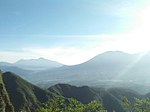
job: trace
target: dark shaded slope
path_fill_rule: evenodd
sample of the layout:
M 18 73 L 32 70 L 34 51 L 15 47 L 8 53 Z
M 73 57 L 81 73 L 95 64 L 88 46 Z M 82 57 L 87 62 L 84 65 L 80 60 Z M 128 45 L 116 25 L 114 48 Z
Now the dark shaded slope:
M 3 83 L 2 77 L 2 73 L 0 71 L 0 112 L 14 112 L 14 109 L 9 99 L 8 93 L 7 92 Z
M 136 92 L 132 90 L 123 88 L 111 88 L 107 90 L 104 95 L 102 95 L 103 102 L 105 109 L 106 107 L 108 111 L 116 110 L 114 111 L 119 112 L 124 112 L 124 110 L 122 106 L 122 101 L 123 97 L 127 97 L 131 102 L 133 101 L 135 97 L 138 98 L 139 98 L 142 96 L 140 95 Z
M 136 92 L 132 90 L 123 88 L 111 88 L 107 90 L 107 91 L 117 98 L 120 99 L 125 96 L 129 99 L 132 100 L 136 97 L 137 98 L 142 97 L 142 95 L 140 95 Z
M 48 101 L 49 97 L 52 97 L 52 95 L 48 92 L 37 87 L 24 80 L 18 76 L 10 72 L 7 72 L 3 74 L 3 79 L 6 86 L 6 88 L 10 96 L 10 99 L 12 103 L 15 108 L 15 112 L 20 112 L 20 110 L 23 110 L 21 109 L 28 111 L 28 112 L 33 111 L 34 111 L 36 107 L 38 107 L 40 103 Z
M 69 98 L 74 98 L 83 103 L 87 103 L 86 104 L 92 101 L 93 100 L 101 101 L 106 109 L 111 112 L 114 110 L 117 112 L 124 112 L 124 108 L 122 106 L 122 98 L 125 96 L 132 101 L 133 98 L 136 97 L 140 97 L 140 95 L 139 95 L 135 92 L 127 89 L 115 88 L 107 90 L 100 88 L 91 88 L 87 86 L 79 87 L 73 86 L 66 84 L 57 84 L 57 85 L 50 87 L 48 90 L 64 97 Z
M 91 101 L 97 99 L 95 98 L 98 97 L 94 91 L 87 86 L 79 87 L 73 86 L 66 84 L 58 84 L 54 86 L 53 86 L 48 89 L 50 92 L 55 93 L 58 95 L 68 98 L 74 98 L 81 102 L 85 104 L 87 104 Z M 101 98 L 97 98 L 99 101 L 100 99 Z

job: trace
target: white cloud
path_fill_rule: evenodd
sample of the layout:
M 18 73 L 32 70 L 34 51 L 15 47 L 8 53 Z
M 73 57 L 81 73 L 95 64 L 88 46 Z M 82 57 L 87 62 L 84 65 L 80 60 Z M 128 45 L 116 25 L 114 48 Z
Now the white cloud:
M 78 64 L 86 61 L 96 55 L 96 53 L 95 55 L 96 51 L 92 51 L 92 53 L 90 48 L 89 50 L 74 48 L 75 47 L 70 48 L 72 47 L 68 48 L 58 47 L 57 48 L 53 48 L 41 49 L 33 49 L 29 51 L 32 52 L 32 53 L 37 55 L 41 57 L 45 57 L 45 58 L 53 60 L 69 65 Z
M 26 59 L 37 58 L 41 57 L 56 61 L 60 62 L 64 64 L 70 65 L 77 64 L 84 62 L 97 55 L 106 51 L 120 50 L 126 52 L 131 53 L 135 53 L 147 50 L 149 50 L 150 47 L 149 42 L 149 36 L 150 36 L 149 32 L 146 31 L 141 29 L 141 31 L 137 30 L 135 30 L 126 34 L 116 35 L 89 35 L 83 36 L 85 41 L 88 43 L 78 46 L 62 46 L 62 45 L 55 47 L 49 47 L 45 48 L 41 47 L 37 48 L 33 47 L 27 47 L 18 52 L 12 51 L 1 51 L 0 54 L 0 61 L 3 61 L 14 62 L 20 59 Z M 79 40 L 79 35 L 78 38 Z M 87 36 L 87 41 L 86 39 Z
M 24 52 L 10 51 L 0 51 L 0 61 L 9 62 L 15 62 L 20 59 L 27 59 L 36 58 L 39 57 L 35 55 L 28 52 Z
M 108 35 L 86 35 L 82 36 L 78 35 L 78 36 L 73 36 L 71 36 L 75 38 L 71 41 L 72 43 L 74 39 L 76 41 L 74 44 L 76 45 L 65 46 L 61 44 L 56 46 L 57 47 L 46 47 L 38 46 L 40 47 L 30 46 L 26 47 L 21 50 L 16 52 L 17 51 L 0 51 L 0 61 L 3 61 L 14 62 L 20 59 L 38 58 L 41 57 L 56 61 L 66 64 L 70 65 L 74 64 L 78 64 L 84 62 L 88 60 L 96 55 L 101 53 L 104 52 L 102 44 L 103 45 L 105 42 L 112 41 L 112 37 Z M 77 42 L 78 39 L 78 41 L 79 44 L 76 43 Z M 69 38 L 70 36 L 66 37 Z M 76 37 L 77 37 L 77 40 L 76 40 Z M 79 38 L 80 37 L 82 38 Z

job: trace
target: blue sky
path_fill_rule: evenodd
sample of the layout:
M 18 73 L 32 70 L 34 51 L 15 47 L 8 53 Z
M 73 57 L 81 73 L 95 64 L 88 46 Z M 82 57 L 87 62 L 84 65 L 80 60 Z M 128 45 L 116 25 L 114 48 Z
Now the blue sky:
M 28 35 L 32 34 L 35 35 L 39 34 L 44 35 L 44 34 L 51 35 L 87 35 L 104 34 L 121 33 L 127 30 L 126 27 L 133 22 L 132 20 L 132 16 L 126 16 L 130 13 L 131 14 L 140 9 L 145 2 L 141 2 L 141 0 L 127 0 L 119 0 L 121 1 L 115 0 L 79 0 L 26 0 L 22 1 L 18 0 L 1 0 L 0 3 L 0 12 L 1 16 L 0 21 L 0 33 L 6 35 L 10 34 L 10 35 L 14 34 L 15 35 L 22 35 L 26 34 Z
M 137 27 L 137 23 L 139 23 L 138 15 L 140 11 L 145 10 L 145 7 L 149 6 L 149 0 L 86 0 L 23 0 L 1 0 L 0 3 L 0 57 L 0 61 L 6 61 L 13 62 L 19 59 L 24 58 L 34 58 L 43 57 L 54 60 L 59 61 L 63 63 L 70 64 L 76 64 L 75 62 L 79 63 L 85 61 L 94 56 L 109 49 L 105 47 L 109 44 L 113 46 L 112 42 L 119 38 L 123 38 L 123 36 L 119 37 L 117 36 L 120 35 L 125 34 L 131 31 Z M 109 50 L 125 50 L 123 49 L 117 49 L 119 45 L 114 48 Z M 89 53 L 86 52 L 94 49 L 96 51 L 92 53 Z M 42 52 L 53 52 L 50 54 L 45 54 Z M 79 60 L 79 54 L 84 56 Z M 88 55 L 85 59 L 85 55 L 89 54 L 93 54 L 88 57 Z M 72 57 L 67 63 L 68 57 Z M 78 61 L 73 62 L 74 59 L 77 59 Z M 37 53 L 40 49 L 41 51 Z

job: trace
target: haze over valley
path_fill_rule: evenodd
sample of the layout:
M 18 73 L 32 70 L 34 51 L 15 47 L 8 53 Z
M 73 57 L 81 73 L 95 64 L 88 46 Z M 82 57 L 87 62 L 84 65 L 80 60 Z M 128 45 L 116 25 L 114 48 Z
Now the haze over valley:
M 43 58 L 26 60 L 20 60 L 15 63 L 10 63 L 2 62 L 0 63 L 2 72 L 11 71 L 19 75 L 23 78 L 41 87 L 47 88 L 48 87 L 55 84 L 60 83 L 64 83 L 73 84 L 79 86 L 87 85 L 92 86 L 109 87 L 107 88 L 114 87 L 122 87 L 131 88 L 134 90 L 144 93 L 149 92 L 149 84 L 150 78 L 148 78 L 150 73 L 149 67 L 150 65 L 150 53 L 148 52 L 146 53 L 130 54 L 119 51 L 109 51 L 98 55 L 91 59 L 86 62 L 80 64 L 68 66 L 69 65 L 64 65 L 60 63 L 44 59 Z M 139 88 L 134 89 L 135 86 L 139 86 Z
M 27 0 L 23 1 L 13 0 L 1 0 L 0 3 L 0 83 L 0 112 L 150 112 L 150 46 L 149 42 L 150 34 L 149 30 L 150 28 L 150 0 L 119 0 L 121 1 L 113 0 L 46 0 Z

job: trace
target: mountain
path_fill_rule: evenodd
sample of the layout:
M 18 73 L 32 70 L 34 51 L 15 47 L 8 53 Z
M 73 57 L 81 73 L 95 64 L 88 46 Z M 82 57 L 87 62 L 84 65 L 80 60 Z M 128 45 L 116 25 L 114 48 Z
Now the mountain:
M 49 91 L 57 94 L 66 98 L 74 98 L 81 102 L 85 104 L 87 104 L 92 101 L 95 100 L 102 102 L 106 110 L 109 110 L 107 111 L 112 112 L 114 109 L 117 112 L 124 112 L 124 109 L 122 105 L 122 98 L 126 96 L 131 102 L 136 96 L 138 98 L 142 96 L 138 94 L 138 93 L 128 89 L 120 88 L 113 88 L 106 90 L 107 89 L 97 88 L 93 88 L 86 86 L 79 87 L 66 84 L 58 84 L 53 86 L 47 89 L 49 90 Z
M 0 112 L 14 112 L 14 110 L 13 106 L 10 101 L 9 97 L 4 84 L 3 81 L 2 77 L 2 73 L 0 71 Z
M 0 62 L 0 66 L 13 66 L 13 64 L 12 63 L 4 62 Z
M 6 87 L 6 89 L 10 97 L 10 99 L 15 109 L 15 112 L 20 112 L 22 110 L 26 110 L 27 112 L 31 112 L 35 110 L 40 104 L 49 100 L 49 98 L 52 98 L 53 96 L 54 95 L 45 90 L 38 88 L 40 87 L 35 86 L 28 82 L 16 75 L 10 72 L 5 72 L 7 73 L 3 73 L 3 81 Z
M 48 90 L 44 90 L 30 83 L 16 75 L 10 72 L 7 72 L 0 75 L 0 88 L 1 86 L 0 93 L 0 106 L 1 112 L 10 112 L 14 112 L 13 108 L 14 106 L 15 112 L 27 111 L 28 112 L 33 112 L 44 103 L 48 101 L 53 101 L 51 100 L 57 96 L 58 96 L 65 99 L 68 98 L 73 98 L 81 102 L 82 103 L 87 104 L 94 100 L 101 101 L 104 107 L 104 108 L 108 110 L 108 112 L 111 112 L 115 110 L 117 112 L 125 112 L 124 108 L 122 104 L 122 98 L 126 96 L 129 100 L 130 101 L 132 102 L 135 97 L 138 98 L 143 98 L 148 97 L 150 96 L 149 94 L 143 95 L 141 95 L 134 91 L 129 89 L 121 88 L 113 88 L 107 89 L 95 87 L 91 87 L 85 86 L 79 87 L 67 84 L 59 84 L 49 87 Z
M 5 69 L 10 68 L 12 68 L 13 71 L 13 68 L 11 67 L 16 67 L 24 70 L 33 71 L 37 71 L 56 68 L 63 66 L 63 64 L 57 62 L 42 58 L 37 58 L 39 59 L 22 59 L 14 63 L 2 62 L 0 62 L 0 67 Z
M 144 53 L 134 54 L 130 54 L 119 51 L 109 51 L 98 55 L 86 62 L 81 64 L 69 66 L 65 66 L 67 65 L 56 67 L 56 66 L 52 69 L 46 64 L 44 63 L 49 62 L 45 59 L 41 58 L 40 59 L 22 60 L 19 61 L 14 64 L 13 65 L 24 70 L 23 68 L 30 69 L 29 71 L 24 71 L 16 72 L 15 68 L 9 71 L 12 71 L 18 74 L 22 77 L 33 83 L 42 87 L 46 87 L 59 83 L 67 83 L 77 85 L 82 85 L 97 86 L 97 87 L 101 86 L 109 88 L 114 87 L 122 87 L 126 86 L 127 88 L 131 88 L 144 94 L 150 91 L 150 75 L 149 77 L 150 71 L 150 52 Z M 9 63 L 5 63 L 6 66 Z M 7 68 L 5 71 L 9 70 Z M 40 65 L 40 70 L 39 68 Z
M 57 62 L 42 58 L 38 58 L 40 59 L 32 59 L 26 60 L 22 59 L 13 64 L 15 66 L 28 70 L 37 70 L 35 71 L 40 70 L 50 69 L 60 67 L 64 64 L 62 64 Z
M 38 73 L 36 72 L 42 71 L 48 69 L 52 69 L 57 68 L 63 66 L 63 64 L 53 61 L 42 58 L 38 58 L 40 59 L 34 59 L 24 60 L 22 59 L 16 62 L 16 63 L 0 62 L 0 68 L 2 71 L 3 72 L 7 72 L 9 71 L 14 73 L 31 82 L 32 81 L 30 75 L 33 74 Z
M 98 78 L 99 79 L 107 80 L 111 79 L 118 74 L 118 72 L 123 70 L 126 66 L 132 62 L 135 56 L 133 55 L 132 55 L 117 51 L 118 52 L 107 52 L 99 55 L 84 63 L 78 65 L 68 66 L 64 66 L 53 70 L 41 71 L 44 73 L 41 75 L 47 76 L 44 78 L 48 78 L 48 76 L 50 80 L 52 78 L 50 77 L 57 78 L 59 77 L 61 79 L 66 78 L 70 79 L 85 80 L 94 80 Z M 88 78 L 88 79 L 86 78 L 87 76 Z
M 81 102 L 85 104 L 87 104 L 91 101 L 93 101 L 96 97 L 94 96 L 97 96 L 92 89 L 91 89 L 87 86 L 78 87 L 67 84 L 58 84 L 56 85 L 55 85 L 47 89 L 51 92 L 54 93 L 55 93 L 60 96 L 62 96 L 68 98 L 74 98 Z
M 34 76 L 38 76 L 40 80 L 46 80 L 48 81 L 50 79 L 57 80 L 62 79 L 60 80 L 71 81 L 77 80 L 88 81 L 95 80 L 99 81 L 104 80 L 112 80 L 110 79 L 116 80 L 120 80 L 122 77 L 122 75 L 126 76 L 125 72 L 130 72 L 125 70 L 127 69 L 131 69 L 130 66 L 135 63 L 135 62 L 139 56 L 138 54 L 136 55 L 128 54 L 123 52 L 117 51 L 109 51 L 111 52 L 106 52 L 97 56 L 86 62 L 78 65 L 68 66 L 64 66 L 51 70 L 46 70 L 38 73 Z M 130 74 L 127 76 L 130 76 L 131 72 Z M 136 71 L 133 72 L 137 73 Z
M 145 53 L 134 54 L 130 54 L 119 51 L 109 51 L 98 55 L 86 62 L 81 64 L 70 66 L 64 66 L 51 70 L 47 70 L 40 72 L 31 75 L 31 79 L 32 77 L 34 83 L 39 85 L 42 87 L 46 87 L 51 84 L 51 85 L 59 83 L 67 83 L 77 85 L 101 86 L 113 87 L 112 86 L 118 87 L 122 87 L 126 86 L 128 88 L 133 88 L 138 91 L 141 90 L 140 92 L 145 93 L 150 91 L 150 82 L 150 56 L 150 52 Z
M 29 70 L 25 70 L 21 68 L 14 66 L 10 66 L 2 65 L 4 66 L 0 66 L 0 70 L 1 69 L 3 73 L 6 72 L 8 72 L 9 71 L 14 73 L 18 75 L 27 80 L 31 80 L 27 77 L 30 77 L 28 76 L 34 72 L 34 71 Z

